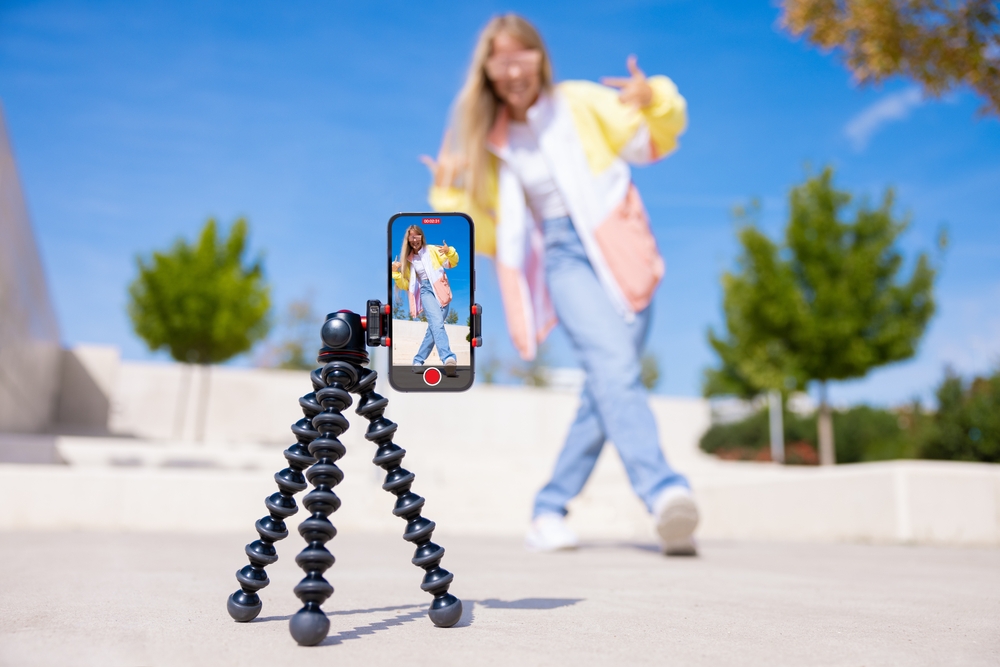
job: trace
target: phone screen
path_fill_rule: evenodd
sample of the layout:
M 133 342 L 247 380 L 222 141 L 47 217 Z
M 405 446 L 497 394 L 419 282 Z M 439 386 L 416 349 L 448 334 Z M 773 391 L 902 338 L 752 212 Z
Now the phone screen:
M 389 302 L 391 306 L 390 337 L 390 384 L 399 391 L 461 391 L 470 388 L 474 379 L 474 350 L 471 333 L 474 292 L 474 228 L 471 218 L 462 213 L 402 213 L 391 217 L 388 226 Z

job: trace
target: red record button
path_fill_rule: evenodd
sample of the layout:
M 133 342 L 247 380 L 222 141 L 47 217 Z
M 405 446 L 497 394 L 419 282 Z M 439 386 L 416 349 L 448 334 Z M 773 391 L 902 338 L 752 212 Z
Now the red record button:
M 424 371 L 423 378 L 426 384 L 430 386 L 435 386 L 440 383 L 442 376 L 441 370 L 432 367 Z

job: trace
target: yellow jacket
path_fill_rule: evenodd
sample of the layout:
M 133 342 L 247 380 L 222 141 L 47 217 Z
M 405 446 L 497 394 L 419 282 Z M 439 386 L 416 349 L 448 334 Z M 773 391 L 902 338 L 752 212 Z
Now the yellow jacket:
M 441 246 L 426 244 L 426 251 L 431 260 L 432 267 L 428 273 L 428 279 L 431 283 L 440 306 L 444 307 L 451 303 L 452 293 L 444 269 L 454 268 L 459 262 L 459 256 L 454 246 L 449 246 L 446 253 L 441 253 Z M 409 275 L 404 276 L 398 271 L 392 271 L 392 278 L 398 288 L 408 292 L 411 317 L 418 315 L 423 309 L 420 297 L 420 289 L 419 282 L 416 277 L 416 271 L 411 260 Z

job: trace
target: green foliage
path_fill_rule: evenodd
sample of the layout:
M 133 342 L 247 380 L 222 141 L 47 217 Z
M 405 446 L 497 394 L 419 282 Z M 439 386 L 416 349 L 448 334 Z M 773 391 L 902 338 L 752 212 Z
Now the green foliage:
M 748 398 L 770 389 L 800 389 L 804 383 L 792 348 L 793 340 L 791 334 L 803 320 L 800 295 L 791 263 L 780 259 L 779 248 L 752 224 L 747 223 L 738 234 L 744 251 L 738 260 L 739 274 L 723 274 L 724 308 L 728 337 L 722 340 L 711 328 L 708 335 L 710 344 L 721 360 L 720 368 L 706 371 L 704 389 L 708 395 L 731 394 Z M 746 222 L 757 215 L 759 208 L 755 203 L 749 210 L 737 210 L 737 217 Z
M 734 345 L 716 338 L 713 332 L 709 331 L 709 342 L 721 359 L 720 368 L 706 368 L 703 374 L 702 391 L 704 396 L 732 396 L 744 399 L 751 399 L 766 390 L 755 384 L 739 370 L 736 357 L 737 349 Z
M 660 378 L 660 372 L 658 360 L 655 354 L 647 351 L 641 359 L 641 366 L 640 377 L 642 384 L 649 390 L 653 390 L 658 383 Z
M 764 409 L 755 412 L 743 420 L 722 424 L 713 424 L 700 440 L 700 448 L 709 453 L 715 453 L 728 449 L 738 448 L 753 451 L 768 449 L 770 441 L 768 411 Z M 794 413 L 784 411 L 784 432 L 786 444 L 796 442 L 806 442 L 815 445 L 815 421 L 800 417 Z
M 833 413 L 837 463 L 846 463 L 920 457 L 935 459 L 1000 463 L 1000 368 L 991 375 L 966 381 L 949 371 L 936 390 L 939 405 L 936 413 L 928 414 L 921 409 L 919 402 L 889 411 L 862 405 Z M 768 412 L 762 409 L 742 421 L 713 425 L 702 437 L 700 445 L 704 451 L 728 458 L 760 459 L 763 451 L 769 448 Z M 816 416 L 802 417 L 786 412 L 784 416 L 786 448 L 801 442 L 815 449 Z
M 898 410 L 885 410 L 862 405 L 833 413 L 837 463 L 851 463 L 916 457 L 928 418 L 921 413 L 917 405 Z M 704 451 L 731 458 L 758 459 L 767 457 L 757 455 L 770 448 L 768 413 L 766 409 L 756 412 L 742 421 L 714 425 L 701 437 L 700 446 Z M 790 463 L 795 463 L 795 445 L 806 445 L 815 452 L 817 427 L 815 415 L 802 416 L 789 412 L 784 412 L 786 454 Z
M 803 388 L 809 381 L 840 380 L 864 376 L 871 368 L 912 357 L 934 309 L 932 290 L 935 273 L 926 254 L 919 255 L 909 280 L 899 281 L 903 258 L 894 244 L 909 222 L 893 218 L 894 195 L 889 189 L 876 209 L 863 200 L 856 208 L 853 221 L 844 220 L 852 195 L 833 189 L 833 172 L 829 167 L 790 192 L 790 219 L 782 246 L 773 242 L 752 223 L 757 209 L 736 212 L 744 224 L 738 235 L 743 249 L 736 272 L 723 275 L 726 334 L 724 338 L 709 330 L 709 342 L 720 358 L 720 367 L 707 371 L 703 390 L 708 394 L 730 393 L 745 397 L 770 389 L 785 391 Z
M 459 320 L 459 316 L 456 310 L 451 310 L 445 319 L 445 324 L 457 324 Z
M 913 427 L 904 429 L 900 422 L 906 422 L 906 417 L 895 412 L 862 405 L 856 406 L 845 412 L 835 412 L 833 418 L 836 446 L 836 463 L 848 463 L 905 458 L 915 458 L 917 454 L 919 431 Z
M 929 433 L 922 447 L 921 454 L 924 458 L 990 462 L 1000 463 L 1000 368 L 989 377 L 977 377 L 967 383 L 950 371 L 936 391 L 939 406 Z
M 270 287 L 265 282 L 260 258 L 244 267 L 243 256 L 246 248 L 247 222 L 241 218 L 233 224 L 227 238 L 218 239 L 216 220 L 208 219 L 195 246 L 179 238 L 167 252 L 154 252 L 149 259 L 137 258 L 138 277 L 130 284 L 128 312 L 136 333 L 153 350 L 166 348 L 175 360 L 205 364 L 219 363 L 248 350 L 269 332 Z

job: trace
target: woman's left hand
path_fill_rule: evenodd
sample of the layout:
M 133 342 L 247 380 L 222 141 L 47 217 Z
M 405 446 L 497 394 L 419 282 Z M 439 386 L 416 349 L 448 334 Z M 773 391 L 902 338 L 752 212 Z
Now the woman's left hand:
M 446 258 L 450 250 L 449 246 L 445 243 L 447 242 L 443 240 L 438 250 L 441 257 Z
M 630 55 L 627 60 L 627 66 L 631 77 L 605 77 L 600 80 L 603 84 L 620 89 L 619 99 L 623 104 L 627 104 L 641 110 L 652 102 L 653 92 L 643 71 L 638 67 L 636 56 Z
M 437 160 L 427 155 L 419 156 L 420 161 L 426 165 L 432 174 L 434 187 L 452 188 L 456 186 L 459 179 L 468 167 L 468 163 L 464 156 L 451 152 L 449 147 L 451 143 L 451 130 L 446 132 L 440 148 Z

